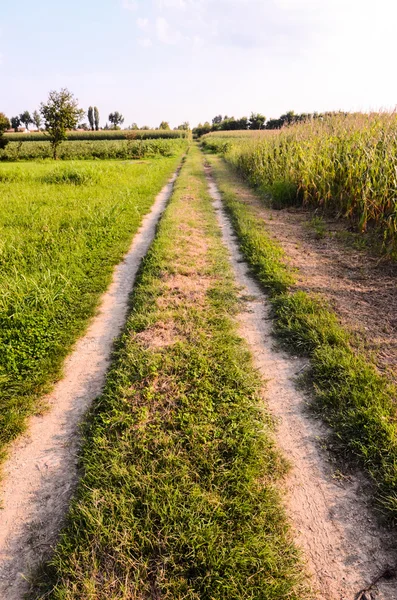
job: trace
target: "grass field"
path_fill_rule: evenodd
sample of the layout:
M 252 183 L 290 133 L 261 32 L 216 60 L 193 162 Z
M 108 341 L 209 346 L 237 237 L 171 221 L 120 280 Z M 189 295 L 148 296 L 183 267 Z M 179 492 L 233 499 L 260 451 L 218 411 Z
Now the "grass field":
M 332 427 L 334 434 L 334 446 L 340 456 L 347 457 L 364 469 L 374 484 L 378 505 L 391 520 L 397 521 L 397 453 L 396 408 L 395 401 L 397 391 L 387 376 L 380 374 L 373 363 L 341 325 L 331 307 L 325 304 L 323 298 L 296 289 L 294 274 L 288 266 L 282 249 L 264 228 L 263 219 L 257 215 L 255 207 L 241 201 L 237 191 L 243 184 L 241 180 L 221 158 L 212 156 L 208 158 L 240 242 L 241 250 L 261 283 L 271 297 L 276 334 L 288 350 L 311 358 L 311 366 L 307 373 L 307 380 L 314 396 L 313 409 Z
M 201 155 L 193 148 L 183 168 L 170 205 L 160 225 L 158 235 L 145 261 L 131 301 L 132 310 L 102 397 L 96 403 L 86 425 L 82 467 L 85 473 L 69 515 L 68 523 L 51 564 L 41 576 L 33 598 L 72 599 L 146 598 L 235 600 L 261 598 L 287 600 L 308 598 L 301 570 L 274 484 L 286 467 L 272 444 L 272 422 L 259 405 L 260 384 L 245 346 L 237 336 L 233 317 L 238 305 L 237 293 L 208 193 Z
M 397 145 L 397 116 L 393 114 L 377 114 L 336 116 L 293 125 L 274 134 L 250 138 L 243 136 L 237 138 L 212 135 L 203 137 L 203 146 L 211 151 L 224 153 L 226 159 L 238 169 L 250 183 L 271 194 L 278 206 L 303 203 L 349 219 L 359 231 L 365 231 L 369 228 L 376 228 L 383 239 L 384 251 L 393 256 L 397 255 L 397 216 L 396 193 Z
M 188 145 L 188 140 L 184 138 L 177 139 L 129 140 L 105 140 L 95 139 L 91 141 L 67 141 L 62 143 L 59 148 L 58 155 L 60 160 L 122 159 L 126 160 L 131 159 L 151 158 L 158 156 L 173 156 L 186 149 Z M 49 141 L 39 142 L 10 142 L 0 153 L 0 161 L 18 161 L 52 159 L 53 154 L 51 145 Z
M 71 131 L 67 133 L 68 141 L 80 141 L 84 140 L 91 141 L 107 140 L 111 141 L 118 140 L 124 140 L 129 138 L 133 138 L 145 140 L 188 138 L 191 132 L 178 130 L 100 130 L 98 131 Z M 41 132 L 34 132 L 30 133 L 9 133 L 5 134 L 5 138 L 10 141 L 19 141 L 44 142 L 47 138 L 46 134 Z
M 178 157 L 148 160 L 144 163 L 118 162 L 71 162 L 59 164 L 43 164 L 25 163 L 0 165 L 0 452 L 22 430 L 26 416 L 36 410 L 39 396 L 60 373 L 61 362 L 95 310 L 99 296 L 109 284 L 113 267 L 123 256 L 144 215 L 180 160 L 181 153 Z

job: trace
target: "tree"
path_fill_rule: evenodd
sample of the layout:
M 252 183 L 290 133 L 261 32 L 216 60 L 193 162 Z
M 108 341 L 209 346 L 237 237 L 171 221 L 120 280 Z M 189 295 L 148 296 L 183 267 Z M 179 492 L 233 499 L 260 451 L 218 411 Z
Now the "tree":
M 4 132 L 8 129 L 10 128 L 10 122 L 8 118 L 7 118 L 5 114 L 0 112 L 0 149 L 2 149 L 7 145 L 8 141 L 4 136 Z
M 242 117 L 236 121 L 238 130 L 247 130 L 248 128 L 248 118 L 246 117 Z
M 42 123 L 42 119 L 40 114 L 36 109 L 33 113 L 32 117 L 32 121 L 38 130 L 39 130 Z
M 113 129 L 119 129 L 119 125 L 123 123 L 124 121 L 124 117 L 117 111 L 113 112 L 115 113 L 110 113 L 109 116 L 109 120 L 113 125 Z
M 204 125 L 200 123 L 197 127 L 193 129 L 193 133 L 192 131 L 194 137 L 200 137 L 210 132 L 212 128 L 210 123 L 205 121 Z
M 168 122 L 164 121 L 163 120 L 160 124 L 159 129 L 162 130 L 170 130 L 170 126 Z
M 29 112 L 30 111 L 25 111 L 19 115 L 20 121 L 25 125 L 26 129 L 29 129 L 29 124 L 33 123 L 33 121 Z
M 190 126 L 189 122 L 184 122 L 176 128 L 177 130 L 188 131 L 190 130 Z
M 213 126 L 214 125 L 218 125 L 222 122 L 223 118 L 222 115 L 217 115 L 219 116 L 214 117 L 212 121 Z
M 139 130 L 139 128 L 137 124 L 138 123 L 133 122 L 129 128 L 131 130 Z
M 19 127 L 20 127 L 21 121 L 19 116 L 16 116 L 11 118 L 11 127 L 15 130 L 13 131 L 17 132 Z
M 249 129 L 253 130 L 257 130 L 264 129 L 266 118 L 265 116 L 259 113 L 251 113 L 251 115 L 249 119 Z
M 94 130 L 94 113 L 93 108 L 91 105 L 88 109 L 88 113 L 87 114 L 90 128 L 92 129 L 90 130 Z
M 99 111 L 97 107 L 95 105 L 94 110 L 94 120 L 95 130 L 98 131 L 99 129 L 99 121 L 100 123 Z
M 43 117 L 46 132 L 50 139 L 53 150 L 53 158 L 57 160 L 57 150 L 62 141 L 67 140 L 67 131 L 75 128 L 85 112 L 78 107 L 78 102 L 74 95 L 65 88 L 58 91 L 51 91 L 46 104 L 42 103 L 40 107 L 40 112 Z

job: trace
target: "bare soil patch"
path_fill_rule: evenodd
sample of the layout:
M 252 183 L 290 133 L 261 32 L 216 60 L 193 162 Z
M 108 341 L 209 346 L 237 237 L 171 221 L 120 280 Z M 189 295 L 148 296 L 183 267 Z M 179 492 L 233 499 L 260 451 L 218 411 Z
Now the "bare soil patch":
M 324 236 L 319 236 L 309 224 L 314 215 L 309 210 L 290 208 L 277 210 L 266 207 L 256 195 L 234 181 L 234 188 L 243 202 L 248 203 L 255 207 L 257 214 L 263 218 L 264 224 L 271 237 L 278 241 L 286 252 L 288 263 L 297 270 L 296 276 L 298 286 L 305 291 L 320 294 L 331 304 L 343 324 L 355 333 L 368 350 L 374 352 L 380 371 L 390 371 L 397 380 L 397 264 L 373 256 L 367 251 L 350 247 L 340 239 L 340 233 L 347 232 L 347 225 L 345 221 L 323 216 L 325 231 Z

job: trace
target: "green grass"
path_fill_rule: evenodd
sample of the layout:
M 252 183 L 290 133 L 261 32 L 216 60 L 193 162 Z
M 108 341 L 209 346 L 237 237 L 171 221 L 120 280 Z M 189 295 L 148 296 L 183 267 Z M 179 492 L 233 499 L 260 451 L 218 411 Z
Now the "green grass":
M 94 138 L 93 140 L 73 141 L 66 141 L 61 144 L 58 151 L 58 157 L 62 160 L 85 160 L 100 159 L 104 160 L 119 159 L 138 159 L 165 156 L 173 156 L 179 154 L 186 149 L 189 143 L 187 139 L 164 139 L 142 140 L 136 139 L 128 140 L 99 140 Z M 37 142 L 10 142 L 0 153 L 0 161 L 19 161 L 52 159 L 52 148 L 50 142 L 46 141 Z
M 314 215 L 310 220 L 308 223 L 308 227 L 312 229 L 314 232 L 317 239 L 321 239 L 327 236 L 327 226 L 322 216 Z
M 159 139 L 189 138 L 190 132 L 178 130 L 100 130 L 98 131 L 71 131 L 67 133 L 68 141 L 94 140 L 124 140 L 130 137 L 135 137 L 142 140 Z M 10 141 L 17 142 L 44 142 L 47 138 L 46 134 L 42 132 L 34 132 L 30 133 L 15 133 L 5 134 L 5 138 Z
M 335 314 L 322 298 L 294 289 L 294 275 L 286 264 L 285 255 L 278 243 L 272 239 L 266 231 L 262 217 L 257 214 L 255 207 L 240 200 L 238 190 L 245 184 L 219 157 L 209 157 L 215 177 L 239 240 L 240 246 L 256 277 L 269 293 L 273 309 L 275 331 L 285 347 L 294 352 L 311 357 L 311 366 L 308 379 L 314 394 L 313 409 L 331 426 L 339 453 L 363 468 L 374 484 L 378 507 L 394 522 L 397 518 L 397 460 L 396 387 L 390 383 L 388 378 L 379 374 L 370 357 L 365 355 L 348 332 L 340 324 Z
M 95 310 L 99 297 L 109 283 L 114 265 L 120 261 L 140 223 L 143 215 L 148 211 L 156 195 L 174 170 L 180 158 L 164 159 L 138 164 L 112 162 L 90 163 L 34 164 L 0 165 L 0 453 L 23 429 L 26 416 L 38 409 L 40 396 L 59 375 L 63 359 Z
M 260 383 L 244 343 L 237 337 L 234 316 L 238 303 L 235 285 L 207 189 L 201 157 L 194 147 L 182 170 L 173 198 L 160 224 L 156 238 L 144 262 L 131 302 L 131 314 L 118 346 L 104 392 L 87 419 L 81 465 L 83 475 L 63 533 L 52 560 L 38 577 L 32 597 L 53 600 L 159 598 L 166 600 L 303 600 L 309 596 L 303 582 L 303 570 L 291 540 L 275 484 L 286 468 L 272 443 L 272 422 L 261 406 Z

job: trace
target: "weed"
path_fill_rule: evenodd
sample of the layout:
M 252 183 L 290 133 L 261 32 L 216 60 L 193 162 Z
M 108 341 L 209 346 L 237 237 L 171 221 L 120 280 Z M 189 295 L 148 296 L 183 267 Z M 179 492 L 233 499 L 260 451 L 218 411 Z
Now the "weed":
M 317 239 L 321 239 L 325 237 L 327 232 L 326 224 L 323 218 L 320 216 L 314 215 L 308 224 L 310 227 L 315 233 Z

